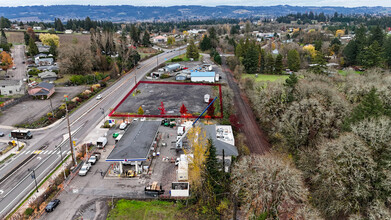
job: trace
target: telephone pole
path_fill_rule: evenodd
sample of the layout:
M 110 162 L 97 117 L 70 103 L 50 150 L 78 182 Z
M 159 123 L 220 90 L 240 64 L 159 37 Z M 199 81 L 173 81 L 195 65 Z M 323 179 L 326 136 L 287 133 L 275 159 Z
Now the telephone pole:
M 69 137 L 70 146 L 71 150 L 73 165 L 76 166 L 77 164 L 77 162 L 74 154 L 72 138 L 71 133 L 69 118 L 69 112 L 67 107 L 68 95 L 64 95 L 65 101 L 66 113 L 68 129 Z

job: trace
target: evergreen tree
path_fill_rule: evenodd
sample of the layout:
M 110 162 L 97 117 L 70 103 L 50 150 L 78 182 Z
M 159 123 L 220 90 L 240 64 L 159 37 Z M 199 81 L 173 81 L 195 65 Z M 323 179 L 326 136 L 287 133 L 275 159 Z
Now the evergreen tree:
M 0 44 L 2 47 L 8 44 L 7 38 L 3 29 L 1 29 Z
M 295 100 L 294 93 L 296 89 L 296 86 L 299 80 L 295 73 L 291 73 L 293 74 L 290 74 L 289 78 L 285 80 L 284 87 L 285 85 L 288 89 L 287 102 L 289 103 L 294 101 Z
M 361 64 L 365 67 L 368 68 L 377 67 L 381 67 L 383 64 L 383 49 L 376 40 L 368 47 L 364 48 L 363 52 L 361 52 L 358 59 L 359 59 Z
M 142 41 L 143 42 L 142 44 L 147 47 L 151 45 L 150 39 L 150 35 L 148 31 L 146 30 L 145 30 Z
M 199 53 L 197 48 L 194 43 L 194 41 L 195 40 L 191 39 L 188 46 L 187 45 L 187 49 L 186 54 L 187 58 L 193 58 L 195 60 L 199 58 Z
M 321 40 L 316 40 L 314 43 L 315 50 L 320 51 L 322 47 L 323 41 Z
M 318 50 L 314 59 L 314 63 L 315 65 L 310 68 L 313 73 L 320 74 L 324 74 L 326 69 L 327 69 L 326 65 L 327 63 L 325 59 L 323 54 L 320 52 Z
M 134 25 L 132 25 L 131 28 L 130 36 L 132 40 L 134 45 L 138 45 L 140 41 L 139 31 L 137 30 L 138 28 Z
M 385 35 L 383 31 L 380 27 L 379 25 L 371 29 L 371 33 L 369 38 L 369 42 L 373 42 L 377 41 L 380 46 L 383 46 L 384 42 Z
M 207 36 L 209 35 L 205 35 L 203 39 L 201 40 L 200 45 L 200 49 L 203 51 L 207 51 L 205 50 L 211 49 L 211 39 Z
M 58 54 L 57 51 L 57 47 L 54 41 L 50 41 L 49 46 L 50 44 L 49 53 L 50 54 L 51 54 L 56 58 Z
M 352 125 L 365 119 L 370 118 L 378 118 L 383 115 L 387 114 L 387 112 L 380 98 L 379 97 L 375 88 L 372 88 L 368 94 L 364 96 L 364 97 L 360 104 L 355 107 L 352 112 L 350 116 L 345 120 L 344 127 L 345 130 L 350 130 L 350 125 Z
M 359 53 L 357 44 L 355 40 L 351 40 L 345 47 L 343 51 L 343 57 L 344 55 L 346 65 L 352 65 L 356 64 L 358 53 Z
M 248 74 L 252 74 L 256 72 L 258 68 L 258 52 L 255 46 L 251 46 L 245 54 L 243 54 L 243 66 L 244 66 L 246 71 Z
M 288 68 L 292 71 L 293 71 L 297 72 L 300 68 L 300 57 L 299 53 L 295 50 L 290 50 L 288 53 L 287 60 L 288 64 Z
M 266 63 L 266 53 L 264 49 L 262 49 L 260 50 L 259 61 L 259 69 L 261 74 L 264 74 L 265 73 Z
M 28 51 L 30 55 L 30 56 L 34 56 L 38 54 L 39 52 L 37 45 L 36 45 L 34 40 L 32 40 L 34 39 L 30 37 L 29 42 L 29 47 Z
M 138 110 L 137 114 L 140 115 L 144 115 L 144 111 L 141 105 L 138 109 Z
M 30 35 L 25 32 L 24 33 L 24 37 L 25 45 L 29 45 L 30 37 Z
M 219 200 L 223 198 L 223 194 L 226 190 L 224 188 L 225 177 L 224 168 L 222 170 L 222 165 L 218 162 L 217 156 L 216 149 L 211 139 L 209 139 L 208 142 L 208 154 L 205 160 L 205 177 L 206 181 L 212 188 L 213 194 L 214 192 L 215 199 Z
M 283 56 L 280 54 L 278 54 L 276 58 L 275 65 L 275 74 L 282 74 L 283 68 Z
M 273 57 L 272 54 L 269 53 L 267 56 L 266 60 L 265 73 L 268 74 L 273 74 L 274 72 L 275 62 Z
M 384 45 L 384 52 L 385 60 L 388 66 L 388 68 L 391 68 L 391 36 L 390 36 L 386 38 Z

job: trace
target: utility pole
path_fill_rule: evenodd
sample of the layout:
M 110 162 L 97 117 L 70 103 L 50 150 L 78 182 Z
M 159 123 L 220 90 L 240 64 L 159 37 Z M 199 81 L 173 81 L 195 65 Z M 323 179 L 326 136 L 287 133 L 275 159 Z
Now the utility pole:
M 60 164 L 62 161 L 63 163 L 63 157 L 61 148 L 61 144 L 59 147 L 60 154 L 61 160 Z M 63 169 L 64 173 L 64 181 L 66 178 L 65 168 Z M 57 147 L 58 146 L 54 147 L 57 148 Z M 64 167 L 64 164 L 63 165 Z
M 66 112 L 67 120 L 68 129 L 69 137 L 70 146 L 71 150 L 73 165 L 76 166 L 77 164 L 77 162 L 74 154 L 73 145 L 70 126 L 69 117 L 69 112 L 67 107 L 68 95 L 64 95 L 65 101 Z
M 51 95 L 49 98 L 50 104 L 52 115 L 52 117 L 54 117 L 54 113 L 51 99 Z
M 33 173 L 31 175 L 32 179 L 34 179 L 37 192 L 39 192 L 38 189 L 36 178 L 35 171 L 34 169 L 30 169 L 29 167 L 28 171 Z

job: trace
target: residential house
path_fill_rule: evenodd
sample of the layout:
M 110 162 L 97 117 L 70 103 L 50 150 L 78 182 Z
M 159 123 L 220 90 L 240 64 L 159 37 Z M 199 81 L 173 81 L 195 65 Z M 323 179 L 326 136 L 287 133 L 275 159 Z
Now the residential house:
M 28 92 L 31 96 L 38 97 L 43 99 L 44 98 L 48 98 L 52 95 L 54 94 L 55 90 L 54 84 L 49 83 L 45 82 L 42 82 L 37 85 L 32 87 L 28 90 Z
M 157 36 L 153 38 L 153 42 L 156 43 L 162 43 L 167 42 L 167 37 L 163 36 Z
M 3 95 L 7 96 L 10 95 L 17 95 L 24 94 L 25 92 L 23 86 L 23 84 L 21 80 L 0 80 L 0 94 Z
M 38 74 L 38 75 L 42 80 L 43 81 L 53 81 L 57 79 L 57 74 L 54 72 L 50 71 L 47 71 L 43 72 Z
M 38 26 L 33 26 L 33 30 L 42 30 L 42 27 Z
M 45 45 L 41 42 L 36 42 L 36 43 L 39 53 L 48 53 L 50 49 L 50 46 L 46 45 Z
M 73 32 L 73 30 L 68 29 L 70 30 L 65 30 L 65 34 L 72 34 Z

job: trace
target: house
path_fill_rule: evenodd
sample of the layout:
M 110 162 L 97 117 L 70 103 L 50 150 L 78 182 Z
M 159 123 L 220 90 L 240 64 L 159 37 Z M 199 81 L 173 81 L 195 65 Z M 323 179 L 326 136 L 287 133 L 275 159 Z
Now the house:
M 54 84 L 49 83 L 45 82 L 44 82 L 39 83 L 39 84 L 32 87 L 28 90 L 28 92 L 31 96 L 38 97 L 43 99 L 44 98 L 49 98 L 55 91 L 55 89 Z
M 191 72 L 191 81 L 194 82 L 205 82 L 214 83 L 215 81 L 215 72 Z
M 36 43 L 39 53 L 43 54 L 42 53 L 48 53 L 50 49 L 50 46 L 46 45 L 43 45 L 42 42 L 36 42 L 35 45 Z M 45 54 L 43 55 L 47 56 Z
M 153 38 L 153 42 L 156 43 L 163 43 L 167 41 L 167 37 L 161 36 L 157 36 Z
M 9 95 L 17 95 L 24 94 L 25 92 L 22 81 L 18 80 L 0 80 L 0 95 L 8 96 Z
M 54 59 L 53 58 L 43 57 L 35 57 L 35 64 L 41 66 L 48 66 L 53 65 L 54 61 Z
M 38 74 L 38 75 L 42 80 L 43 81 L 53 81 L 57 79 L 57 74 L 54 72 L 50 71 L 47 71 L 43 72 Z
M 65 30 L 65 34 L 72 34 L 73 32 L 73 30 L 67 29 L 69 30 Z
M 129 164 L 135 166 L 136 173 L 138 173 L 148 169 L 150 155 L 151 148 L 155 146 L 158 129 L 161 123 L 160 121 L 133 121 L 128 127 L 120 140 L 116 144 L 114 148 L 106 159 L 106 161 L 111 162 L 119 162 L 120 170 L 121 172 L 123 164 Z
M 211 139 L 216 149 L 217 158 L 221 161 L 225 160 L 224 161 L 224 166 L 225 172 L 228 172 L 232 161 L 232 156 L 238 157 L 238 152 L 236 147 L 235 146 L 235 142 L 232 130 L 232 127 L 228 125 L 204 125 L 203 127 L 205 128 L 207 137 Z
M 38 26 L 33 26 L 33 30 L 42 30 L 42 27 Z

